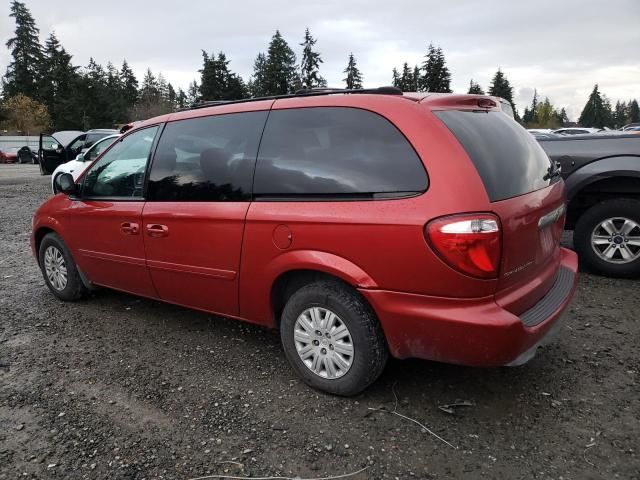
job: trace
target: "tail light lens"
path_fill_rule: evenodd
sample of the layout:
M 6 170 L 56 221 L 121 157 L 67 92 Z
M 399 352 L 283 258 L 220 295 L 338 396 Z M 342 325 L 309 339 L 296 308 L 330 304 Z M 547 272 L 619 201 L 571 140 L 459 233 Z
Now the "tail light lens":
M 426 225 L 425 234 L 430 244 L 435 251 L 448 265 L 461 272 L 474 277 L 485 279 L 496 278 L 498 274 L 502 248 L 502 244 L 499 219 L 495 216 L 488 214 L 470 214 L 446 217 L 434 220 Z

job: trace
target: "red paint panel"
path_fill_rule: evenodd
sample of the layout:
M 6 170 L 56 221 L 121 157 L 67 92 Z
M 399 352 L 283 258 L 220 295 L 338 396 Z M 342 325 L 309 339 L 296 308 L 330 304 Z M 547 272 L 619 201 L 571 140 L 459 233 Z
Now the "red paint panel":
M 245 217 L 249 202 L 148 202 L 145 206 L 143 216 L 143 234 L 150 274 L 160 297 L 166 301 L 222 314 L 236 315 L 238 311 L 238 273 Z M 154 224 L 166 226 L 166 236 L 150 236 L 147 227 Z

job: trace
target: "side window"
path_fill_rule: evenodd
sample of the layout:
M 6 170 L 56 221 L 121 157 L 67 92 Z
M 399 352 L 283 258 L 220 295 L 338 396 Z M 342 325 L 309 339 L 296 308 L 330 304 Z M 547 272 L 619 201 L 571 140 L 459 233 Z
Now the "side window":
M 428 182 L 424 166 L 411 145 L 396 127 L 380 115 L 361 109 L 338 107 L 314 107 L 272 111 L 264 131 L 255 177 L 254 194 L 265 196 L 345 196 L 374 198 L 377 193 L 382 197 L 404 195 L 426 191 Z
M 84 150 L 89 148 L 97 141 L 105 136 L 104 134 L 87 134 L 87 136 L 83 146 Z
M 90 197 L 110 197 L 133 198 L 142 197 L 146 165 L 158 127 L 154 126 L 133 133 L 123 138 L 116 144 L 98 161 L 92 166 L 85 176 L 83 191 L 83 196 Z
M 172 122 L 166 125 L 158 144 L 152 164 L 148 185 L 148 200 L 155 201 L 243 201 L 251 198 L 251 186 L 259 141 L 268 111 L 226 114 L 183 120 Z
M 96 158 L 108 147 L 117 139 L 115 138 L 106 138 L 108 139 L 98 141 L 85 153 L 84 160 L 85 162 L 92 161 Z
M 86 139 L 86 135 L 82 135 L 76 139 L 68 146 L 68 150 L 74 154 L 75 155 L 76 155 L 81 152 L 82 149 L 84 145 Z

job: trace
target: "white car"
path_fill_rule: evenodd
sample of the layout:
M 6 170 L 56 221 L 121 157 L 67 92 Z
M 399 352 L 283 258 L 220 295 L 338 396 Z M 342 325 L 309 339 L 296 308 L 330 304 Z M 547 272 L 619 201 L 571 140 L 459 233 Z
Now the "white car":
M 73 177 L 75 181 L 92 162 L 118 138 L 122 135 L 118 134 L 114 134 L 103 138 L 97 141 L 86 151 L 77 155 L 75 159 L 60 165 L 55 169 L 51 176 L 51 186 L 54 194 L 58 194 L 57 180 L 59 175 L 63 173 L 70 173 Z

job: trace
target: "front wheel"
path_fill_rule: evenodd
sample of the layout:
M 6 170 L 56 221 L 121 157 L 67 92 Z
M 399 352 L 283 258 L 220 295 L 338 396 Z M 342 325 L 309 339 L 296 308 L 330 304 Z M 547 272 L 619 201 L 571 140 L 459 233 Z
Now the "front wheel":
M 69 250 L 60 237 L 54 233 L 48 233 L 42 240 L 39 249 L 39 262 L 45 282 L 52 293 L 58 298 L 65 301 L 72 301 L 81 298 L 87 291 L 83 284 L 74 261 Z
M 349 396 L 359 393 L 376 380 L 382 372 L 388 357 L 388 351 L 382 330 L 372 309 L 356 291 L 336 281 L 321 281 L 302 287 L 290 297 L 284 309 L 280 326 L 282 343 L 287 359 L 308 386 L 333 394 Z
M 613 199 L 604 201 L 589 208 L 578 220 L 574 233 L 574 244 L 581 260 L 587 267 L 595 272 L 606 276 L 626 278 L 640 276 L 640 201 L 633 199 Z

